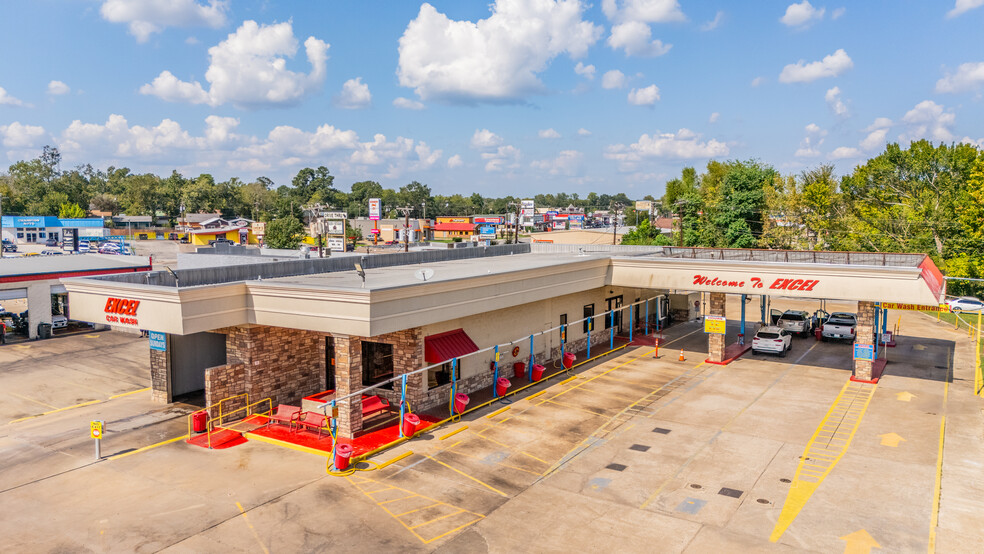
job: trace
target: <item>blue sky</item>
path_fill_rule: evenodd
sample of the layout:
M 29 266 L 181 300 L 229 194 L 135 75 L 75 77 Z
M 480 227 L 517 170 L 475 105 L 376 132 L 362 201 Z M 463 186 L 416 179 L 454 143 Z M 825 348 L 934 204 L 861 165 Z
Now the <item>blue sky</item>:
M 7 22 L 0 43 L 0 166 L 36 156 L 45 143 L 61 148 L 64 167 L 87 162 L 101 168 L 126 166 L 135 172 L 212 174 L 219 180 L 235 176 L 247 181 L 262 175 L 284 185 L 302 167 L 328 166 L 342 191 L 355 181 L 371 179 L 393 188 L 417 179 L 441 194 L 526 195 L 541 192 L 625 192 L 634 197 L 663 193 L 664 183 L 687 165 L 703 166 L 710 159 L 759 159 L 788 174 L 829 162 L 842 174 L 883 149 L 886 142 L 919 139 L 983 144 L 981 94 L 984 54 L 979 31 L 984 21 L 984 0 L 933 2 L 723 2 L 660 0 L 499 0 L 495 2 L 322 1 L 308 2 L 173 0 L 34 0 L 0 4 L 0 20 Z

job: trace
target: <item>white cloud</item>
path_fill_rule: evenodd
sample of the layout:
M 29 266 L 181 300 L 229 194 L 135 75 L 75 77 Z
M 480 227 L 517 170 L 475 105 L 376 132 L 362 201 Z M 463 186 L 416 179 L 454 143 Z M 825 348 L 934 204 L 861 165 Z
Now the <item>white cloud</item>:
M 863 155 L 861 151 L 853 147 L 846 147 L 842 146 L 835 149 L 828 155 L 831 160 L 846 159 L 854 159 L 861 158 Z
M 779 20 L 784 24 L 791 27 L 799 27 L 806 26 L 815 21 L 821 20 L 825 12 L 825 8 L 815 9 L 808 0 L 804 0 L 800 3 L 796 4 L 795 3 L 788 6 L 784 15 Z
M 710 114 L 708 122 L 712 124 L 717 122 L 720 118 L 720 113 L 718 112 L 714 112 Z
M 460 155 L 456 154 L 448 158 L 447 165 L 448 168 L 456 168 L 462 166 L 464 163 Z
M 635 21 L 640 21 L 648 23 L 658 23 L 686 21 L 686 17 L 681 10 L 678 0 L 602 0 L 602 10 L 609 20 L 614 22 Z
M 906 113 L 902 121 L 908 125 L 907 133 L 901 137 L 911 140 L 926 139 L 948 142 L 954 139 L 950 128 L 955 122 L 955 115 L 951 112 L 946 112 L 943 107 L 930 100 L 924 100 Z
M 360 77 L 354 79 L 350 79 L 345 82 L 339 95 L 334 98 L 335 105 L 344 109 L 362 109 L 371 106 L 371 94 L 367 84 L 363 84 Z
M 293 58 L 299 46 L 290 22 L 267 25 L 258 24 L 254 21 L 245 21 L 237 30 L 216 46 L 209 49 L 210 65 L 204 76 L 211 86 L 207 92 L 199 82 L 183 82 L 168 71 L 163 71 L 152 83 L 143 85 L 140 89 L 141 94 L 153 95 L 170 102 L 206 103 L 214 107 L 229 102 L 239 107 L 251 108 L 296 104 L 307 95 L 319 89 L 325 78 L 328 44 L 311 36 L 304 41 L 306 56 L 312 67 L 309 74 L 292 71 L 286 68 L 286 58 Z
M 700 27 L 702 31 L 710 31 L 715 29 L 720 26 L 723 21 L 724 17 L 724 11 L 718 10 L 713 20 L 704 23 Z
M 581 165 L 583 158 L 583 153 L 575 150 L 566 150 L 559 152 L 557 158 L 538 160 L 531 163 L 532 167 L 545 171 L 552 175 L 575 176 L 581 172 Z
M 809 82 L 822 78 L 836 76 L 853 67 L 853 61 L 843 49 L 839 49 L 832 54 L 825 56 L 822 60 L 809 63 L 801 60 L 795 64 L 786 64 L 779 77 L 779 81 L 784 83 Z
M 546 139 L 554 139 L 562 137 L 557 131 L 552 128 L 540 130 L 539 129 L 538 134 L 539 138 Z
M 980 138 L 975 140 L 969 137 L 965 137 L 959 142 L 963 144 L 968 144 L 976 147 L 979 149 L 984 148 L 984 138 Z
M 486 160 L 485 170 L 488 172 L 498 172 L 504 169 L 518 167 L 518 162 L 520 155 L 520 150 L 511 145 L 506 145 L 497 147 L 494 152 L 485 152 L 481 154 L 482 159 Z
M 6 90 L 2 87 L 0 87 L 0 105 L 23 106 L 28 106 L 24 102 L 8 94 Z
M 935 88 L 935 92 L 940 93 L 955 93 L 968 91 L 977 89 L 984 80 L 984 62 L 971 62 L 961 64 L 954 73 L 947 72 L 944 77 L 937 81 Z
M 947 18 L 951 18 L 956 17 L 966 12 L 984 5 L 984 0 L 956 0 L 954 8 L 947 13 Z
M 28 148 L 36 146 L 38 139 L 44 136 L 45 132 L 44 128 L 39 126 L 25 125 L 18 122 L 13 122 L 7 125 L 0 125 L 0 141 L 5 147 L 14 148 Z
M 590 80 L 594 80 L 596 69 L 594 65 L 585 65 L 581 62 L 578 62 L 574 69 L 575 73 L 584 77 Z
M 588 130 L 584 128 L 580 128 L 576 133 L 580 136 L 590 136 L 592 133 Z
M 888 129 L 878 129 L 870 132 L 865 138 L 861 140 L 860 145 L 863 150 L 870 151 L 878 149 L 885 145 Z
M 358 148 L 351 154 L 349 162 L 358 166 L 386 166 L 387 170 L 386 176 L 395 178 L 407 170 L 423 170 L 432 167 L 442 156 L 442 150 L 432 150 L 426 143 L 403 137 L 397 137 L 394 141 L 390 141 L 382 134 L 375 134 L 372 142 L 359 143 Z
M 199 39 L 193 36 L 189 36 L 184 40 L 185 44 L 190 45 L 196 45 L 200 43 Z
M 495 148 L 503 143 L 503 138 L 487 129 L 483 129 L 479 130 L 476 130 L 471 140 L 471 146 L 476 149 L 485 150 Z
M 69 86 L 63 82 L 57 80 L 53 80 L 49 82 L 47 89 L 48 94 L 53 95 L 61 95 L 68 94 L 71 90 Z
M 239 119 L 231 117 L 224 117 L 211 115 L 205 118 L 206 123 L 205 138 L 207 143 L 212 146 L 226 145 L 232 143 L 248 142 L 252 139 L 247 139 L 233 132 L 239 125 Z
M 804 130 L 806 134 L 799 147 L 794 154 L 795 157 L 804 158 L 817 157 L 821 154 L 818 148 L 824 143 L 824 138 L 828 132 L 814 123 L 811 123 L 805 126 Z
M 476 22 L 451 20 L 428 3 L 422 4 L 417 17 L 408 24 L 399 42 L 399 59 L 397 73 L 400 85 L 413 88 L 422 100 L 436 99 L 453 102 L 500 102 L 521 100 L 526 94 L 543 91 L 544 87 L 537 76 L 557 55 L 566 54 L 575 59 L 582 57 L 601 36 L 602 28 L 582 18 L 584 7 L 579 0 L 544 0 L 536 2 L 513 0 L 497 0 L 491 7 L 492 15 Z
M 607 42 L 612 49 L 623 49 L 627 55 L 650 57 L 656 57 L 664 55 L 672 48 L 672 44 L 664 44 L 660 39 L 652 39 L 650 26 L 639 21 L 630 21 L 613 26 L 610 37 Z
M 882 117 L 877 117 L 874 121 L 870 126 L 864 129 L 864 131 L 868 132 L 881 129 L 885 129 L 890 128 L 893 124 L 892 120 L 888 118 Z
M 814 123 L 809 123 L 804 129 L 809 135 L 822 136 L 826 136 L 827 132 Z
M 676 133 L 643 134 L 636 143 L 628 145 L 620 144 L 612 145 L 606 148 L 604 157 L 618 162 L 621 169 L 626 170 L 632 169 L 637 163 L 646 159 L 655 158 L 683 159 L 704 158 L 729 155 L 730 150 L 726 144 L 715 139 L 701 141 L 700 136 L 688 129 L 683 128 Z
M 628 103 L 639 106 L 653 106 L 660 98 L 660 92 L 658 87 L 654 84 L 647 87 L 638 89 L 633 88 L 628 94 Z
M 755 78 L 751 81 L 750 85 L 753 87 L 757 87 L 765 83 L 765 78 L 760 76 Z
M 794 156 L 798 158 L 808 158 L 817 157 L 821 155 L 820 151 L 816 148 L 812 146 L 802 146 L 795 151 Z
M 135 36 L 138 42 L 146 42 L 152 33 L 158 33 L 168 26 L 186 27 L 191 26 L 206 26 L 218 29 L 226 23 L 226 10 L 229 2 L 222 0 L 210 0 L 207 5 L 200 4 L 194 0 L 105 0 L 100 9 L 100 14 L 105 20 L 116 23 L 127 23 L 131 34 Z
M 394 106 L 402 109 L 417 110 L 421 110 L 425 109 L 425 105 L 423 103 L 410 99 L 402 97 L 398 97 L 392 101 Z
M 626 84 L 626 77 L 620 70 L 612 70 L 605 72 L 602 78 L 602 87 L 605 89 L 623 88 Z
M 825 100 L 832 111 L 838 116 L 844 116 L 848 115 L 848 108 L 841 98 L 841 90 L 836 86 L 826 91 L 825 96 Z
M 846 8 L 844 7 L 839 7 L 834 10 L 831 15 L 831 20 L 836 20 L 843 16 L 846 12 Z
M 165 118 L 156 127 L 146 127 L 138 125 L 130 126 L 125 117 L 112 113 L 104 124 L 83 123 L 79 120 L 74 120 L 62 133 L 59 146 L 65 155 L 80 154 L 91 156 L 109 155 L 118 158 L 131 158 L 164 160 L 172 157 L 179 152 L 193 152 L 206 147 L 205 139 L 193 137 L 176 122 Z

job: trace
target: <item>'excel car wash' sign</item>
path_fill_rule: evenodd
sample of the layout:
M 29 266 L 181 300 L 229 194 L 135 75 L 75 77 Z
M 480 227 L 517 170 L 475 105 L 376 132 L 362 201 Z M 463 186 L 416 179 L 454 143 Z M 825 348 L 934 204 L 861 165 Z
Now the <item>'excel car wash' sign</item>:
M 820 283 L 820 280 L 788 278 L 777 278 L 770 281 L 764 281 L 758 277 L 749 277 L 746 279 L 725 279 L 697 274 L 693 279 L 693 285 L 700 285 L 716 287 L 733 288 L 737 290 L 746 288 L 775 290 L 796 291 L 812 291 L 814 286 Z
M 111 324 L 134 325 L 138 325 L 137 312 L 140 302 L 141 301 L 110 297 L 108 298 L 104 309 L 106 321 Z

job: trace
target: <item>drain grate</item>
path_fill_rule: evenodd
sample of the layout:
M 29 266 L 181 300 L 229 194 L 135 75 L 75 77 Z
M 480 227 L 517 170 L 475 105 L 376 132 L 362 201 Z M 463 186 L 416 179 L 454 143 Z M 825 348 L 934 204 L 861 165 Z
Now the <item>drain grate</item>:
M 791 483 L 791 480 L 787 478 L 782 478 L 781 477 L 780 482 L 785 483 Z
M 725 487 L 719 490 L 718 494 L 721 495 L 730 497 L 735 498 L 740 498 L 744 492 L 742 491 Z
M 620 471 L 624 471 L 627 467 L 626 465 L 615 463 L 611 463 L 606 466 L 606 469 L 622 472 Z
M 671 430 L 657 427 L 652 430 L 652 432 L 662 434 L 668 434 L 672 431 Z
M 644 452 L 648 451 L 651 447 L 649 446 L 638 444 L 634 444 L 629 447 L 630 451 L 631 450 L 642 452 Z
M 689 486 L 694 489 L 702 489 L 702 486 L 699 484 L 690 484 Z
M 761 504 L 768 504 L 772 503 L 768 500 L 763 498 L 759 498 L 758 500 L 757 498 L 757 502 Z

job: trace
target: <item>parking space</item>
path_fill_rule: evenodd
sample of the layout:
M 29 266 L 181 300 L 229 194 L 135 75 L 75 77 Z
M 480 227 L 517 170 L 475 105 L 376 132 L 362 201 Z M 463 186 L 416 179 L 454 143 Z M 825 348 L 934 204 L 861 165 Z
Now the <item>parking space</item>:
M 189 406 L 151 404 L 146 389 L 146 340 L 109 332 L 33 343 L 26 349 L 0 347 L 0 424 L 0 449 L 10 462 L 0 469 L 0 532 L 14 548 L 159 551 L 397 549 L 404 551 L 568 551 L 572 549 L 691 552 L 750 550 L 829 551 L 873 544 L 885 551 L 981 551 L 984 504 L 977 482 L 982 417 L 979 400 L 971 394 L 973 354 L 965 336 L 917 313 L 905 313 L 897 348 L 890 348 L 887 374 L 877 385 L 849 384 L 851 345 L 796 338 L 789 357 L 749 354 L 726 366 L 704 363 L 708 339 L 696 321 L 670 327 L 658 354 L 650 347 L 630 348 L 587 365 L 570 378 L 564 375 L 374 457 L 376 463 L 403 457 L 384 468 L 339 478 L 325 474 L 325 458 L 253 441 L 229 450 L 208 451 L 182 442 Z M 103 453 L 117 457 L 94 464 L 86 425 L 91 418 L 108 421 Z

